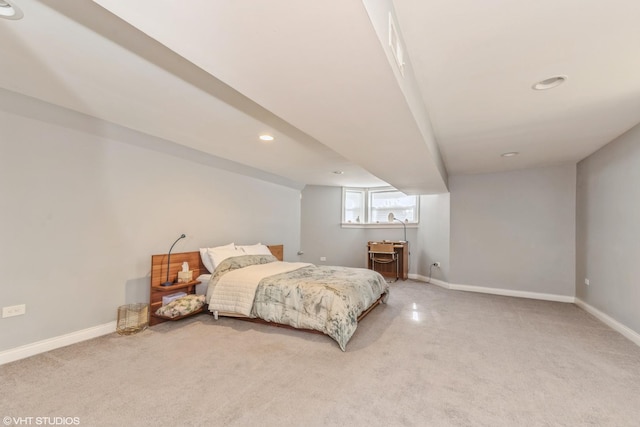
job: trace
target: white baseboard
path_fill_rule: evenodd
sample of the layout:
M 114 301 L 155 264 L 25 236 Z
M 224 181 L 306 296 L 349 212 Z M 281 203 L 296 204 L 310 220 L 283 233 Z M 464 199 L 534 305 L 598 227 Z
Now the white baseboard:
M 595 317 L 639 346 L 640 346 L 640 334 L 631 329 L 604 313 L 578 298 L 575 299 L 575 304 Z
M 449 283 L 438 279 L 433 278 L 429 279 L 428 277 L 420 275 L 409 275 L 409 278 L 433 284 L 446 289 L 451 289 L 451 288 Z
M 7 350 L 0 352 L 0 365 L 32 356 L 38 354 L 69 345 L 115 332 L 116 328 L 116 321 L 108 323 L 44 340 Z
M 447 289 L 481 293 L 498 295 L 523 298 L 543 300 L 570 303 L 575 303 L 575 297 L 553 294 L 524 291 L 476 286 L 456 284 L 452 284 L 444 281 L 432 278 L 429 281 L 429 278 L 424 276 L 412 274 L 408 276 L 413 279 L 430 283 Z

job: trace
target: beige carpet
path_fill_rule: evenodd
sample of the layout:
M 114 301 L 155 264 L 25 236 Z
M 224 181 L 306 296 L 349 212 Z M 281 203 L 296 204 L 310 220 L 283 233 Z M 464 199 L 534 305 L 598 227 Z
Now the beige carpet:
M 389 304 L 379 307 L 363 320 L 344 354 L 329 337 L 227 319 L 216 321 L 206 315 L 160 325 L 134 336 L 109 335 L 0 367 L 0 417 L 78 417 L 82 426 L 348 426 L 640 426 L 640 348 L 574 305 L 452 291 L 413 281 L 394 283 Z

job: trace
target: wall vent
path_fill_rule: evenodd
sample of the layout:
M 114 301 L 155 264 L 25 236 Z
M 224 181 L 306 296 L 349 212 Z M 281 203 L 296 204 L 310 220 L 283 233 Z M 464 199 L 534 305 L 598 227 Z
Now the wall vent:
M 391 12 L 390 11 L 388 15 L 389 19 L 389 23 L 388 40 L 389 45 L 401 74 L 404 78 L 404 48 L 402 44 L 397 30 L 397 26 Z

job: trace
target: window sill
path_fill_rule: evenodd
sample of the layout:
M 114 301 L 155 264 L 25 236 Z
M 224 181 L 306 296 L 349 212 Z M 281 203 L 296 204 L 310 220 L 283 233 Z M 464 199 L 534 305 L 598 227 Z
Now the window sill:
M 341 223 L 341 228 L 363 228 L 386 229 L 404 229 L 403 225 L 398 223 L 394 224 L 376 223 Z M 419 223 L 406 223 L 406 228 L 410 229 L 411 228 L 415 229 L 419 227 Z

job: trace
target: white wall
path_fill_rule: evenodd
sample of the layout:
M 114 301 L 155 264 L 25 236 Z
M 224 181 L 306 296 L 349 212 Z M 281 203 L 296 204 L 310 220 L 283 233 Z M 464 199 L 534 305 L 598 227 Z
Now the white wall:
M 302 261 L 317 264 L 337 265 L 353 267 L 366 267 L 367 239 L 364 229 L 355 228 L 345 229 L 341 228 L 341 203 L 342 191 L 340 187 L 320 186 L 307 185 L 302 191 L 301 212 L 301 248 L 305 253 L 300 257 Z M 326 257 L 327 261 L 321 262 L 320 257 Z
M 451 205 L 451 250 L 450 283 L 573 297 L 575 285 L 575 193 L 576 171 L 575 164 L 554 167 L 515 171 L 511 172 L 450 177 Z
M 420 276 L 448 281 L 450 266 L 450 193 L 420 196 L 421 205 L 420 210 L 421 214 L 419 227 L 416 241 L 413 247 L 414 258 L 416 263 L 416 271 Z M 429 268 L 435 262 L 440 262 L 441 268 Z
M 150 144 L 150 138 L 120 128 L 116 133 L 112 125 L 40 102 L 0 91 L 0 190 L 1 236 L 0 270 L 3 274 L 0 289 L 0 307 L 26 304 L 26 315 L 0 319 L 0 351 L 115 321 L 117 307 L 126 302 L 147 302 L 151 254 L 167 253 L 171 243 L 183 232 L 188 236 L 176 245 L 174 252 L 193 251 L 199 247 L 235 242 L 240 244 L 263 243 L 285 245 L 285 259 L 295 259 L 300 240 L 300 192 L 296 189 L 237 174 L 139 146 Z M 16 115 L 13 108 L 17 99 L 30 107 Z M 121 140 L 103 135 L 122 134 Z M 158 147 L 167 142 L 158 140 Z
M 580 162 L 577 169 L 577 231 L 576 248 L 577 252 L 575 292 L 579 299 L 640 334 L 640 124 Z M 584 278 L 589 278 L 590 286 L 585 286 Z

